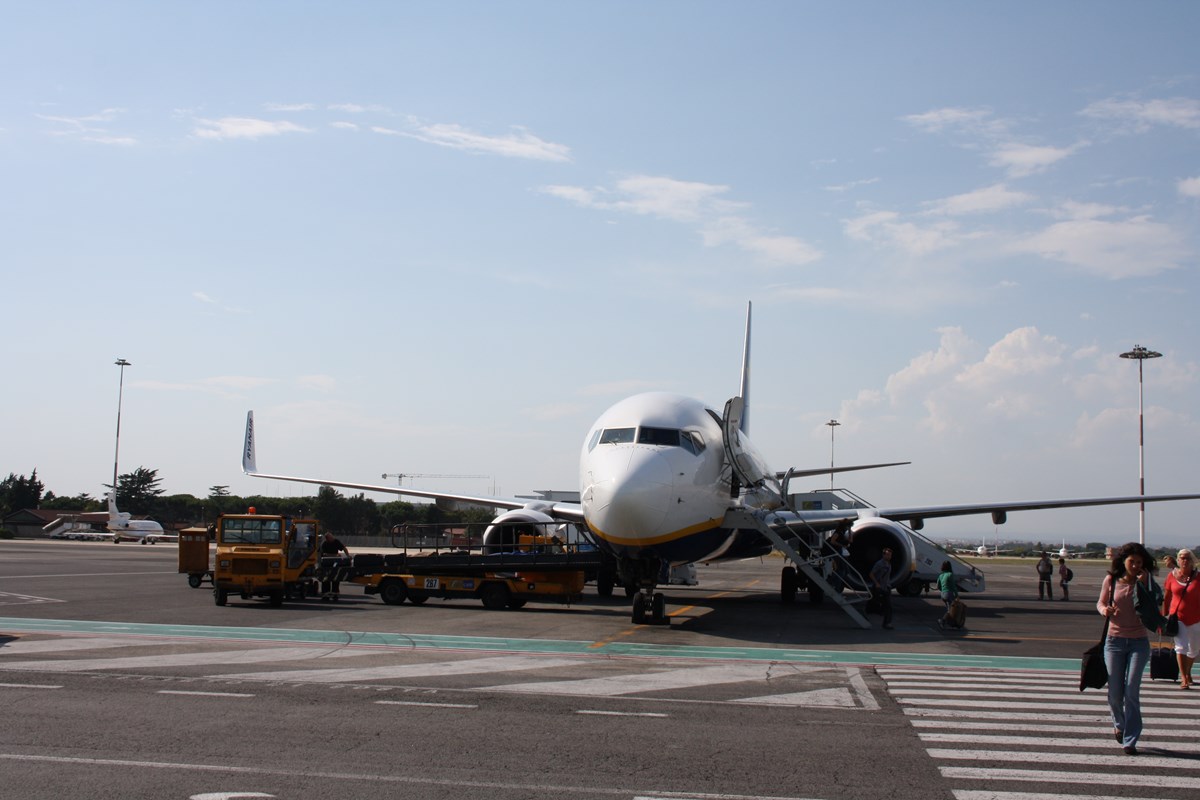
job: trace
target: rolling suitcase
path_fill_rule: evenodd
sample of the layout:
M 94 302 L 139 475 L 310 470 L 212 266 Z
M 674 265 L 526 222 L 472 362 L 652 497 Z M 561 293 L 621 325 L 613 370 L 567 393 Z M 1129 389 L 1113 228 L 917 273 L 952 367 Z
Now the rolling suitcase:
M 956 598 L 952 603 L 949 610 L 949 622 L 954 628 L 961 629 L 965 626 L 967 607 L 961 600 Z
M 1168 647 L 1152 647 L 1150 661 L 1151 680 L 1163 680 L 1176 681 L 1179 676 L 1179 668 L 1175 652 L 1172 648 Z

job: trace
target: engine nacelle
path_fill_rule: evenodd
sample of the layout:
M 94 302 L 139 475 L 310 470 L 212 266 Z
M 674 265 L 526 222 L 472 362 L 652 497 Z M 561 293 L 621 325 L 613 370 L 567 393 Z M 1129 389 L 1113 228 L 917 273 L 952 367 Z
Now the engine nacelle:
M 533 508 L 523 508 L 508 511 L 494 518 L 485 530 L 483 537 L 484 553 L 511 551 L 520 543 L 520 536 L 535 537 L 551 537 L 560 523 L 548 514 Z
M 892 549 L 891 587 L 899 587 L 907 583 L 912 573 L 916 555 L 911 536 L 900 524 L 883 518 L 859 519 L 852 527 L 848 546 L 850 563 L 867 582 L 872 568 L 882 556 L 883 548 Z M 865 590 L 866 586 L 858 585 L 854 576 L 850 575 L 846 581 L 854 589 Z

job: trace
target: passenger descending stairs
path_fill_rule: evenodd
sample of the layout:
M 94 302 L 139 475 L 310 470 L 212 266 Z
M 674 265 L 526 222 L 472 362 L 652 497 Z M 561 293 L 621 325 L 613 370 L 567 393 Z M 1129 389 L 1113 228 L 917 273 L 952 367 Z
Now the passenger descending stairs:
M 728 528 L 753 529 L 761 533 L 805 575 L 810 583 L 824 593 L 824 598 L 836 604 L 862 629 L 871 629 L 872 625 L 857 607 L 866 603 L 867 593 L 857 591 L 838 592 L 830 583 L 836 562 L 840 571 L 852 578 L 849 584 L 866 587 L 867 583 L 852 565 L 839 554 L 821 552 L 823 537 L 815 534 L 812 544 L 787 525 L 785 519 L 770 510 L 736 507 L 727 510 L 723 525 Z

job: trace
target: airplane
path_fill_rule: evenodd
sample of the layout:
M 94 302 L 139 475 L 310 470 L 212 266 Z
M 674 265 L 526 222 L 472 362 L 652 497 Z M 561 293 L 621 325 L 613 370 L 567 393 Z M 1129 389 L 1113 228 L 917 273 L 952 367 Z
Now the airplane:
M 823 546 L 827 533 L 849 526 L 847 583 L 855 590 L 866 589 L 865 575 L 888 547 L 893 551 L 891 586 L 904 586 L 913 573 L 919 544 L 914 534 L 930 518 L 990 514 L 994 524 L 1002 524 L 1013 511 L 1200 499 L 1200 494 L 1113 497 L 878 508 L 798 510 L 789 506 L 788 484 L 791 478 L 889 466 L 905 462 L 773 472 L 749 439 L 751 310 L 748 303 L 739 393 L 719 412 L 699 400 L 673 393 L 649 392 L 622 399 L 602 414 L 584 436 L 579 461 L 579 503 L 481 496 L 260 472 L 257 467 L 253 411 L 248 412 L 242 452 L 242 471 L 249 476 L 487 506 L 501 511 L 484 536 L 504 537 L 507 524 L 571 522 L 586 528 L 599 546 L 616 560 L 619 583 L 637 588 L 632 597 L 632 622 L 668 623 L 663 595 L 655 591 L 662 567 L 762 556 L 778 548 L 792 563 L 781 570 L 780 592 L 785 600 L 796 592 L 798 568 L 806 575 L 814 601 L 813 587 L 833 599 L 864 629 L 872 626 L 828 581 L 832 566 Z M 970 565 L 961 565 L 979 585 L 983 582 Z
M 158 522 L 151 520 L 132 520 L 130 514 L 126 512 L 120 512 L 117 508 L 115 500 L 115 491 L 110 491 L 107 496 L 109 518 L 106 528 L 111 533 L 114 542 L 119 543 L 122 539 L 135 540 L 143 540 L 147 536 L 164 536 L 163 528 Z

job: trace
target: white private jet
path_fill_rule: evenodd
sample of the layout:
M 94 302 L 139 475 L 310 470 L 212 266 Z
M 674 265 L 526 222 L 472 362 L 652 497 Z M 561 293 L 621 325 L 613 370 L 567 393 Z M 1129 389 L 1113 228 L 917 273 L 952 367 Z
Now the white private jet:
M 1010 511 L 1200 499 L 1200 494 L 1119 497 L 882 508 L 798 510 L 789 506 L 788 482 L 796 477 L 890 466 L 885 464 L 772 472 L 748 438 L 750 311 L 748 306 L 740 394 L 726 403 L 722 414 L 696 399 L 660 392 L 640 394 L 622 400 L 603 413 L 585 435 L 579 461 L 580 503 L 569 503 L 469 495 L 258 472 L 255 453 L 253 411 L 248 413 L 242 457 L 243 471 L 249 476 L 483 505 L 503 510 L 484 535 L 503 536 L 503 524 L 569 522 L 585 525 L 600 547 L 616 558 L 619 582 L 638 589 L 632 600 L 633 622 L 666 622 L 664 597 L 655 591 L 663 566 L 762 556 L 777 548 L 796 565 L 782 568 L 782 597 L 795 596 L 798 568 L 821 595 L 832 596 L 862 628 L 871 624 L 838 593 L 829 577 L 836 571 L 852 589 L 866 589 L 863 577 L 878 560 L 884 547 L 893 550 L 892 586 L 906 585 L 917 561 L 917 545 L 913 533 L 929 518 L 990 513 L 995 524 L 1002 524 Z M 849 525 L 848 556 L 843 562 L 824 545 L 827 533 Z M 980 589 L 983 581 L 969 565 L 962 565 Z
M 137 540 L 141 541 L 147 536 L 164 536 L 163 528 L 158 522 L 151 520 L 132 520 L 130 514 L 126 512 L 120 512 L 117 508 L 115 500 L 115 492 L 110 491 L 107 496 L 109 518 L 106 529 L 113 535 L 113 540 L 119 543 L 122 539 Z

